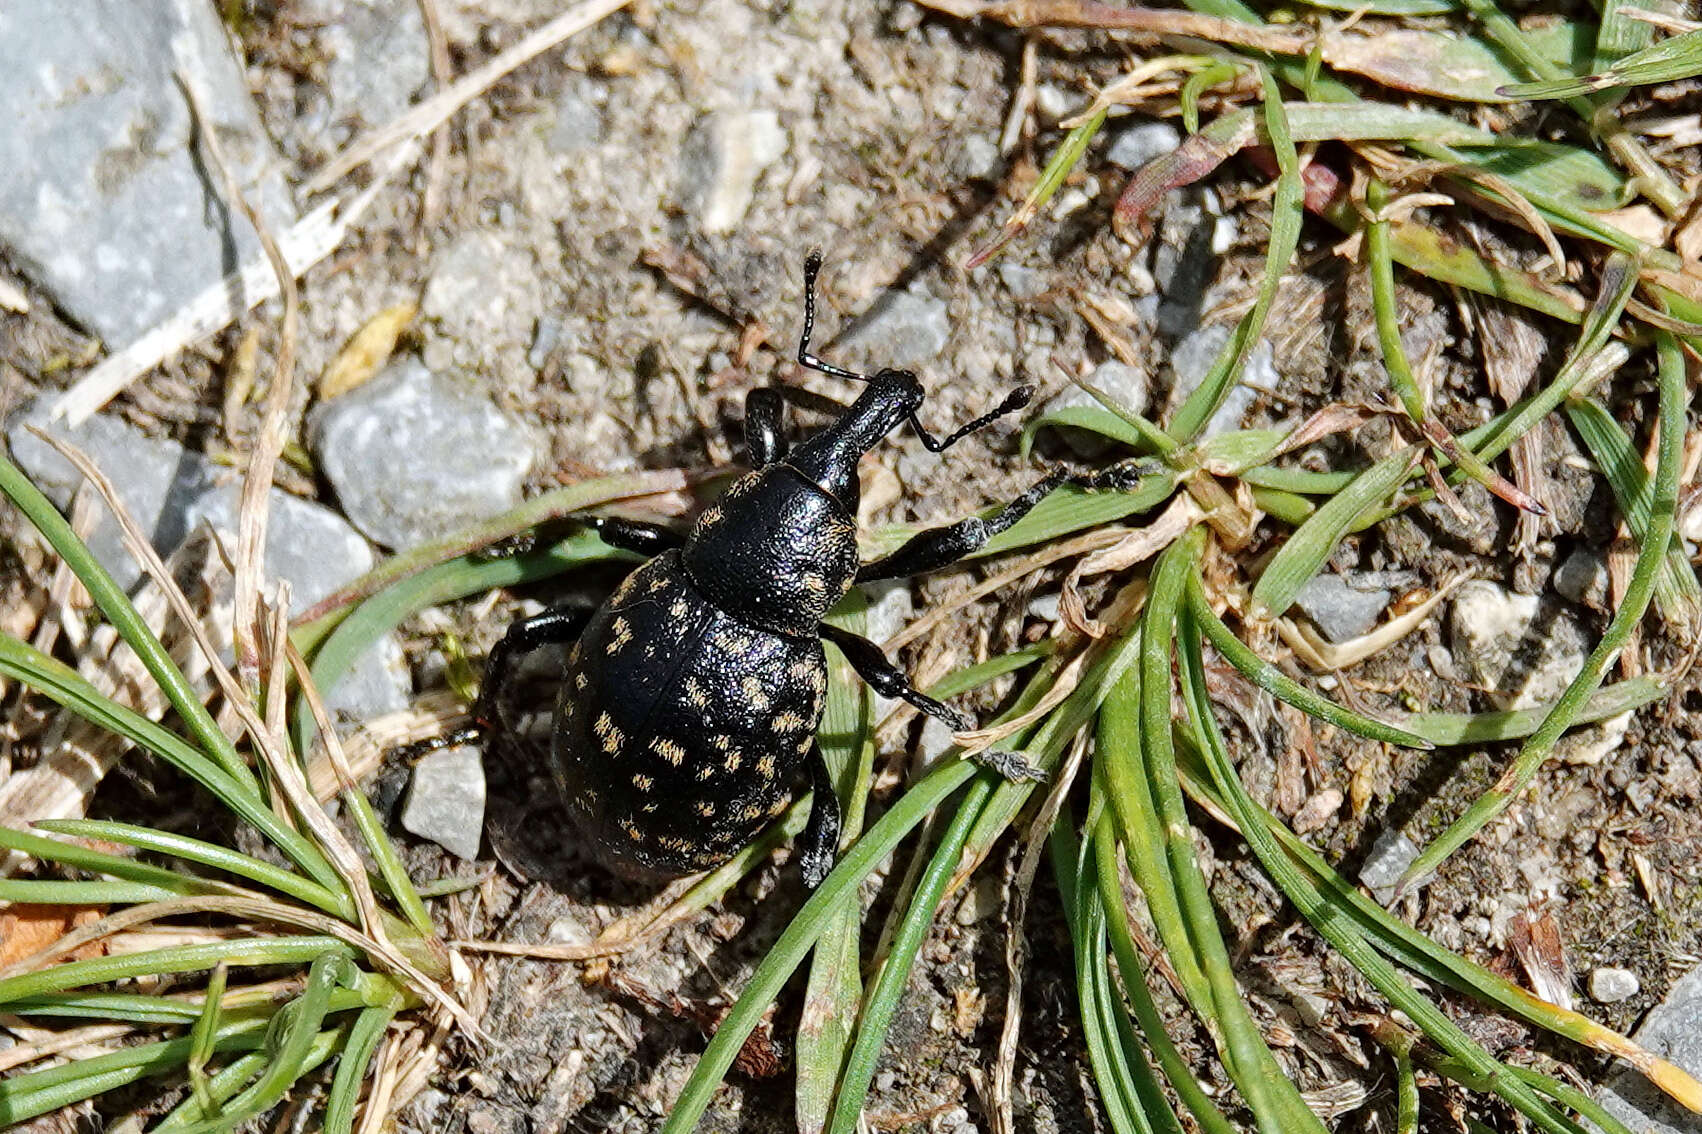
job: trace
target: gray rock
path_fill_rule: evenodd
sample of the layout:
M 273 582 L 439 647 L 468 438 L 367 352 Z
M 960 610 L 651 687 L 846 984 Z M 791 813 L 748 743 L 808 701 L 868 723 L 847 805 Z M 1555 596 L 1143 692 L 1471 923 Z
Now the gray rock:
M 364 722 L 376 717 L 408 708 L 413 685 L 399 637 L 393 632 L 385 635 L 358 657 L 346 672 L 327 679 L 321 689 L 327 708 L 334 717 L 354 722 Z
M 687 211 L 696 215 L 699 229 L 707 235 L 721 235 L 735 230 L 749 208 L 759 176 L 784 155 L 788 145 L 787 135 L 773 110 L 720 111 L 704 116 L 692 130 L 685 143 L 681 158 L 681 197 Z
M 1581 668 L 1592 644 L 1583 629 L 1557 600 L 1515 594 L 1482 580 L 1466 583 L 1456 594 L 1450 614 L 1450 644 L 1456 664 L 1472 683 L 1490 691 L 1491 699 L 1502 709 L 1525 709 L 1555 700 Z
M 1013 298 L 1021 300 L 1033 299 L 1045 292 L 1047 284 L 1045 275 L 1038 270 L 1009 262 L 1001 262 L 996 270 L 1000 279 Z
M 1205 438 L 1236 430 L 1261 393 L 1269 393 L 1279 388 L 1282 376 L 1275 366 L 1273 351 L 1268 341 L 1262 339 L 1248 355 L 1238 382 L 1228 393 L 1202 432 Z M 1231 339 L 1233 326 L 1215 324 L 1194 330 L 1177 343 L 1171 354 L 1173 381 L 1169 399 L 1169 409 L 1173 413 L 1204 380 Z
M 32 424 L 80 447 L 115 484 L 120 498 L 162 555 L 169 555 L 204 522 L 221 531 L 234 549 L 241 475 L 169 440 L 153 439 L 115 420 L 98 415 L 72 430 L 61 421 L 48 424 L 48 400 L 38 400 L 8 423 L 8 441 L 16 462 L 57 506 L 66 508 L 82 478 L 73 467 L 26 428 Z M 364 539 L 329 509 L 273 489 L 265 556 L 267 574 L 291 581 L 293 608 L 299 611 L 371 568 L 374 556 Z M 126 588 L 140 578 L 140 570 L 125 550 L 116 523 L 102 511 L 88 542 L 96 557 Z
M 113 348 L 126 345 L 261 249 L 251 229 L 191 148 L 191 112 L 173 71 L 188 71 L 239 184 L 276 231 L 288 226 L 294 215 L 280 161 L 264 131 L 213 5 L 201 0 L 10 0 L 0 5 L 0 104 L 6 107 L 6 126 L 0 129 L 0 243 L 10 247 L 25 274 L 54 296 L 57 305 Z
M 1694 1075 L 1702 1075 L 1702 967 L 1681 978 L 1664 1002 L 1652 1009 L 1632 1038 L 1639 1044 Z M 1669 1099 L 1637 1072 L 1625 1069 L 1607 1083 L 1598 1100 L 1607 1112 L 1641 1134 L 1702 1134 L 1702 1118 Z
M 501 374 L 522 361 L 518 344 L 529 342 L 544 311 L 541 303 L 537 267 L 532 251 L 521 241 L 505 240 L 490 231 L 470 230 L 435 254 L 430 278 L 421 300 L 421 313 L 441 335 L 440 341 L 427 340 L 427 364 L 437 370 L 459 365 Z
M 1406 870 L 1417 858 L 1420 848 L 1398 828 L 1386 828 L 1376 838 L 1359 873 L 1359 881 L 1372 891 L 1372 895 L 1380 904 L 1387 905 L 1394 899 L 1395 886 Z M 1434 875 L 1427 875 L 1417 881 L 1419 885 L 1426 883 Z
M 917 368 L 938 357 L 948 342 L 951 330 L 947 303 L 920 290 L 886 292 L 844 337 L 845 345 L 861 347 L 882 360 L 883 365 Z
M 604 119 L 602 110 L 590 100 L 577 85 L 569 85 L 555 102 L 555 121 L 548 140 L 551 150 L 561 154 L 573 154 L 594 148 L 602 142 L 604 135 Z
M 1613 1003 L 1625 1000 L 1637 994 L 1641 988 L 1640 981 L 1634 972 L 1621 968 L 1604 966 L 1593 970 L 1589 977 L 1589 994 L 1595 1001 L 1602 1003 Z
M 356 118 L 366 127 L 380 126 L 400 115 L 430 78 L 429 45 L 417 0 L 321 0 L 325 10 L 317 14 L 319 46 L 330 58 L 325 72 L 334 121 Z
M 427 370 L 417 359 L 408 358 L 391 365 L 380 376 L 322 406 L 313 417 L 311 437 L 317 459 L 349 520 L 375 541 L 391 547 L 406 547 L 438 538 L 479 519 L 500 513 L 519 501 L 522 483 L 535 457 L 531 438 L 480 392 Z
M 1322 574 L 1310 579 L 1296 594 L 1294 603 L 1329 641 L 1339 643 L 1361 637 L 1374 628 L 1393 597 L 1389 590 L 1376 587 L 1361 589 L 1351 580 L 1338 575 Z
M 973 133 L 965 137 L 951 159 L 952 172 L 961 179 L 968 180 L 991 178 L 999 173 L 1002 163 L 1001 155 L 997 142 L 985 134 Z
M 1105 154 L 1106 160 L 1125 169 L 1132 170 L 1138 169 L 1154 159 L 1175 150 L 1182 140 L 1180 134 L 1171 123 L 1161 121 L 1146 121 L 1127 127 L 1119 132 L 1108 147 Z
M 1553 579 L 1554 590 L 1571 601 L 1598 610 L 1606 609 L 1609 586 L 1609 576 L 1605 557 L 1595 550 L 1579 547 L 1571 553 L 1556 570 Z
M 463 746 L 429 754 L 416 765 L 400 817 L 401 825 L 411 833 L 434 842 L 461 858 L 476 859 L 480 847 L 486 796 L 486 784 L 478 749 L 472 746 Z

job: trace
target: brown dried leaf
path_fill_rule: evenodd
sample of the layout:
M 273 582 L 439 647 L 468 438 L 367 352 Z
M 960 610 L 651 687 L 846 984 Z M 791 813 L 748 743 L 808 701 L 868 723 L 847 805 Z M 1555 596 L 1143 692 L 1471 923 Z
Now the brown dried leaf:
M 71 930 L 98 920 L 105 908 L 62 904 L 20 904 L 12 904 L 0 913 L 0 968 L 4 968 L 38 952 L 57 941 Z M 104 952 L 103 943 L 96 941 L 85 944 L 70 955 L 72 960 L 101 956 Z

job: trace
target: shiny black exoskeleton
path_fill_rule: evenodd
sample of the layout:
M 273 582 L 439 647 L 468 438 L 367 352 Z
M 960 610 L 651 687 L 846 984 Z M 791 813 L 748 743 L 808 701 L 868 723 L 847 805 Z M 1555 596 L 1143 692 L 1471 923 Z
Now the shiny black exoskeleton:
M 753 472 L 737 481 L 700 517 L 685 540 L 663 527 L 613 519 L 592 521 L 608 543 L 652 554 L 592 616 L 558 609 L 513 624 L 491 655 L 474 718 L 479 732 L 494 726 L 496 704 L 516 658 L 547 643 L 574 641 L 561 681 L 552 734 L 552 760 L 570 817 L 593 857 L 628 877 L 673 877 L 716 866 L 754 839 L 787 805 L 800 784 L 815 793 L 799 849 L 804 881 L 813 888 L 833 864 L 840 830 L 840 808 L 815 738 L 827 683 L 822 640 L 832 641 L 876 692 L 905 701 L 961 731 L 970 720 L 915 689 L 874 643 L 824 624 L 823 617 L 857 582 L 902 577 L 951 565 L 1015 522 L 1067 477 L 1059 472 L 1039 482 L 995 513 L 924 531 L 884 558 L 860 565 L 856 540 L 859 458 L 907 420 L 931 451 L 940 452 L 971 432 L 1028 404 L 1033 389 L 1019 388 L 994 409 L 941 440 L 930 435 L 915 416 L 926 395 L 914 373 L 887 368 L 865 376 L 826 363 L 809 352 L 820 254 L 812 253 L 805 264 L 805 323 L 797 360 L 821 372 L 868 383 L 862 395 L 834 422 L 792 449 L 783 437 L 781 400 L 774 390 L 758 389 L 747 400 L 746 433 Z

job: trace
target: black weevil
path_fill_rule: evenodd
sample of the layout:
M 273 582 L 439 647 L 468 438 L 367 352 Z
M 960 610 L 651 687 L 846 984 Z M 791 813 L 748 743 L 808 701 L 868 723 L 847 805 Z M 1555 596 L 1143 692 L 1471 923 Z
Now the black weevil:
M 796 361 L 825 374 L 867 383 L 862 395 L 832 423 L 791 449 L 783 433 L 783 402 L 774 389 L 756 388 L 747 397 L 745 428 L 752 472 L 733 483 L 684 538 L 658 525 L 608 518 L 589 520 L 607 543 L 650 555 L 595 612 L 559 608 L 513 623 L 490 655 L 470 728 L 419 746 L 437 748 L 489 736 L 498 723 L 497 706 L 517 658 L 546 644 L 574 642 L 560 680 L 550 754 L 568 814 L 591 856 L 618 874 L 639 878 L 675 877 L 719 865 L 751 841 L 785 809 L 801 782 L 813 791 L 812 809 L 798 844 L 803 880 L 813 889 L 832 867 L 840 832 L 840 807 L 816 739 L 827 684 L 823 640 L 836 644 L 859 675 L 883 696 L 900 698 L 959 731 L 972 725 L 966 716 L 917 690 L 873 642 L 824 623 L 824 615 L 857 583 L 909 576 L 954 564 L 1017 521 L 1070 476 L 1055 471 L 986 518 L 975 516 L 919 533 L 888 556 L 860 565 L 856 539 L 859 459 L 906 421 L 930 451 L 940 452 L 996 419 L 1027 406 L 1034 389 L 1020 386 L 993 409 L 941 439 L 929 434 L 916 415 L 926 395 L 915 373 L 888 368 L 867 376 L 826 363 L 810 352 L 820 253 L 806 258 L 804 326 Z M 1079 481 L 1091 487 L 1125 487 L 1115 473 Z

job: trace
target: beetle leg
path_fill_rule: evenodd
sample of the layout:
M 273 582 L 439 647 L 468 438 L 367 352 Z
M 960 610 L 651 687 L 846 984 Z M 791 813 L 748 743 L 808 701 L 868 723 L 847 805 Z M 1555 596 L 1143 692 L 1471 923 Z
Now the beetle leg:
M 1057 487 L 1071 479 L 1071 475 L 1059 469 L 1009 502 L 991 517 L 971 516 L 952 524 L 920 532 L 891 554 L 863 566 L 856 576 L 858 583 L 925 573 L 950 565 L 982 547 L 994 536 L 1011 527 Z
M 575 639 L 592 613 L 590 609 L 555 609 L 513 623 L 488 656 L 484 679 L 471 712 L 471 723 L 461 728 L 411 744 L 389 749 L 386 755 L 410 764 L 430 753 L 488 740 L 501 726 L 498 702 L 515 660 L 541 646 Z
M 806 825 L 797 842 L 800 869 L 805 886 L 813 891 L 830 871 L 835 862 L 841 831 L 841 807 L 819 744 L 812 744 L 806 763 L 813 795 L 811 809 Z
M 944 722 L 955 731 L 963 731 L 973 727 L 974 723 L 969 717 L 917 690 L 899 668 L 890 661 L 876 644 L 865 638 L 824 623 L 818 629 L 821 637 L 838 647 L 856 672 L 877 693 L 885 697 L 902 699 L 919 710 Z
M 784 402 L 779 393 L 771 388 L 756 388 L 747 395 L 745 406 L 745 435 L 751 466 L 759 469 L 783 459 L 789 450 L 784 431 Z
M 911 410 L 908 416 L 909 422 L 923 444 L 930 452 L 939 453 L 999 418 L 1024 408 L 1032 401 L 1036 387 L 1025 385 L 1012 390 L 1001 403 L 943 438 L 935 438 L 922 424 L 915 410 Z
M 518 659 L 546 645 L 576 640 L 592 612 L 589 608 L 558 608 L 512 623 L 488 656 L 484 679 L 472 712 L 474 725 L 486 735 L 495 732 L 501 724 L 498 702 L 511 676 L 511 670 Z
M 629 520 L 617 517 L 591 517 L 585 524 L 598 533 L 604 542 L 614 547 L 648 556 L 653 556 L 682 545 L 685 538 L 671 529 L 658 524 Z

